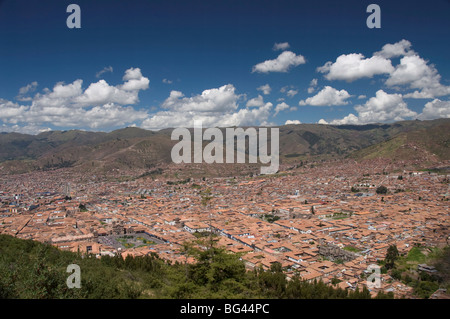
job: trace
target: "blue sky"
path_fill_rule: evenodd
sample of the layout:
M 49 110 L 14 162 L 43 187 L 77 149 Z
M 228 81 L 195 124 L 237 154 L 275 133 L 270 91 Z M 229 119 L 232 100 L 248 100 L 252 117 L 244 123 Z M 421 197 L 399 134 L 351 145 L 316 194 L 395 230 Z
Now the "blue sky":
M 205 126 L 281 125 L 288 123 L 361 124 L 413 119 L 431 119 L 450 116 L 450 40 L 450 2 L 445 0 L 419 1 L 284 1 L 179 1 L 123 0 L 119 1 L 75 0 L 35 1 L 0 1 L 0 131 L 14 131 L 34 134 L 47 130 L 79 129 L 105 131 L 128 126 L 137 126 L 150 129 L 193 125 L 193 119 L 202 119 Z M 81 7 L 81 29 L 68 29 L 66 7 L 73 2 Z M 368 29 L 366 7 L 372 3 L 379 4 L 381 11 L 381 28 Z

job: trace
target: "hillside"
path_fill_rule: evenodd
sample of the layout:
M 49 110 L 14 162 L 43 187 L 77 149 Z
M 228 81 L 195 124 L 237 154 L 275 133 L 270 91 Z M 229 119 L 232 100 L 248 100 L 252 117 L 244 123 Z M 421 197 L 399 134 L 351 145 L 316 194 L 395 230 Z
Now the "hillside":
M 218 299 L 235 298 L 309 299 L 326 298 L 352 299 L 361 298 L 371 299 L 368 289 L 349 291 L 325 285 L 321 282 L 313 283 L 302 281 L 296 277 L 289 281 L 284 276 L 280 264 L 274 264 L 270 270 L 258 270 L 250 273 L 245 270 L 244 262 L 240 260 L 238 255 L 228 253 L 223 249 L 214 246 L 207 251 L 202 251 L 191 247 L 188 251 L 190 256 L 195 257 L 196 262 L 191 264 L 167 263 L 154 254 L 138 257 L 105 256 L 98 258 L 60 250 L 50 245 L 28 240 L 24 240 L 0 233 L 0 299 L 135 299 L 188 299 L 192 298 L 203 299 L 214 298 Z M 70 263 L 80 266 L 80 288 L 68 288 L 66 282 L 70 274 L 65 271 Z M 392 294 L 379 294 L 380 298 L 392 298 Z
M 155 132 L 133 127 L 129 127 L 107 133 L 101 132 L 89 132 L 76 130 L 66 131 L 52 131 L 39 134 L 35 136 L 15 133 L 0 133 L 0 170 L 9 173 L 15 173 L 71 167 L 87 172 L 98 173 L 107 173 L 114 169 L 138 170 L 145 171 L 171 162 L 170 152 L 176 141 L 170 140 L 171 128 Z M 389 124 L 351 125 L 338 126 L 314 124 L 286 125 L 279 127 L 280 163 L 298 163 L 304 160 L 317 160 L 343 158 L 347 156 L 360 160 L 382 157 L 394 160 L 413 160 L 431 163 L 450 158 L 449 144 L 450 118 L 430 121 L 406 121 Z M 252 169 L 228 167 L 224 172 L 234 173 L 239 172 L 246 173 Z M 205 169 L 214 175 L 215 169 Z
M 447 121 L 430 127 L 420 128 L 400 133 L 389 139 L 353 153 L 349 156 L 358 160 L 364 160 L 378 158 L 385 158 L 395 160 L 403 160 L 408 159 L 414 161 L 421 161 L 425 163 L 432 163 L 441 160 L 445 160 L 450 158 L 450 122 Z

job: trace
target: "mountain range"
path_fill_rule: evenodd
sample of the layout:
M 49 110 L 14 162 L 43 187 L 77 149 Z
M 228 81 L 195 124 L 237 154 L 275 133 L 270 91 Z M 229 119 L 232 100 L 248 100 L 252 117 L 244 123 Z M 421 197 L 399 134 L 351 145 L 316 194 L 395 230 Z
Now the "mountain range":
M 172 128 L 158 131 L 150 131 L 135 127 L 128 127 L 110 132 L 95 132 L 75 130 L 63 131 L 49 131 L 34 135 L 15 133 L 0 133 L 0 171 L 8 173 L 19 173 L 68 167 L 95 172 L 107 172 L 114 169 L 146 171 L 150 172 L 163 165 L 171 164 L 171 149 L 178 141 L 171 140 Z M 280 164 L 286 164 L 314 160 L 338 159 L 348 157 L 357 160 L 369 160 L 377 158 L 384 158 L 394 160 L 408 160 L 417 161 L 427 165 L 450 159 L 450 119 L 438 119 L 429 121 L 404 121 L 387 124 L 349 125 L 297 124 L 279 126 Z

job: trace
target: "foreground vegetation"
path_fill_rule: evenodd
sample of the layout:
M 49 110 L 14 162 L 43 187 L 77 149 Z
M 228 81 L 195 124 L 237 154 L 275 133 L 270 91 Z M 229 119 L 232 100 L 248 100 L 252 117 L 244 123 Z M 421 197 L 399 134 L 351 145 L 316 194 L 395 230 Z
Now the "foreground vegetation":
M 385 260 L 380 263 L 382 266 L 382 272 L 389 272 L 392 278 L 396 279 L 413 288 L 413 294 L 420 298 L 429 298 L 437 289 L 441 288 L 450 291 L 450 247 L 448 246 L 443 248 L 414 246 L 408 253 L 403 256 L 399 254 L 396 245 L 391 245 L 388 250 Z M 424 264 L 435 267 L 435 272 L 431 272 L 420 270 L 419 265 Z
M 280 264 L 274 264 L 270 270 L 246 271 L 245 266 L 238 255 L 229 253 L 223 249 L 213 246 L 206 250 L 202 250 L 186 245 L 186 254 L 194 257 L 198 261 L 193 264 L 176 263 L 172 264 L 164 261 L 155 254 L 142 257 L 133 257 L 127 256 L 124 260 L 121 256 L 97 258 L 60 250 L 50 245 L 28 240 L 18 239 L 8 235 L 0 235 L 0 298 L 36 299 L 41 298 L 109 298 L 133 299 L 138 298 L 247 298 L 371 298 L 368 290 L 346 291 L 320 282 L 308 283 L 296 278 L 287 282 Z M 65 271 L 70 264 L 77 264 L 81 270 L 81 288 L 68 289 L 66 281 L 70 274 Z M 380 294 L 380 299 L 393 296 Z

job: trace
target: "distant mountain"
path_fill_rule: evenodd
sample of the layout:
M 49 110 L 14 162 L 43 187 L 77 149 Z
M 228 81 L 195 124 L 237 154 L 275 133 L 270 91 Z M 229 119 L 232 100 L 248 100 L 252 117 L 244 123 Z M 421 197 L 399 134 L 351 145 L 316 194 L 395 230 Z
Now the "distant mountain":
M 37 135 L 31 135 L 15 133 L 0 133 L 0 170 L 15 173 L 37 170 L 45 170 L 66 167 L 75 167 L 88 171 L 108 172 L 113 169 L 130 169 L 151 170 L 160 165 L 171 163 L 171 149 L 177 142 L 170 139 L 172 130 L 151 131 L 133 127 L 108 132 L 90 132 L 77 130 L 44 132 Z M 428 121 L 403 121 L 390 124 L 346 125 L 342 126 L 314 124 L 285 125 L 279 127 L 280 159 L 281 163 L 295 163 L 304 160 L 311 160 L 349 157 L 359 160 L 371 159 L 379 157 L 397 160 L 416 160 L 437 161 L 450 158 L 449 142 L 450 118 Z
M 331 125 L 306 124 L 302 125 L 287 125 L 280 128 L 280 153 L 285 161 L 292 159 L 301 159 L 307 156 L 314 158 L 327 158 L 350 157 L 358 160 L 378 158 L 397 159 L 414 159 L 424 155 L 414 151 L 414 146 L 427 152 L 437 160 L 449 159 L 450 119 L 440 119 L 429 121 L 403 121 L 390 124 L 344 125 L 337 126 Z M 410 152 L 402 151 L 411 148 Z
M 360 160 L 378 158 L 385 158 L 395 160 L 405 160 L 405 159 L 432 163 L 441 160 L 446 160 L 450 159 L 450 121 L 436 121 L 434 126 L 421 127 L 399 133 L 395 135 L 387 140 L 368 147 L 353 153 L 350 156 L 355 159 Z

